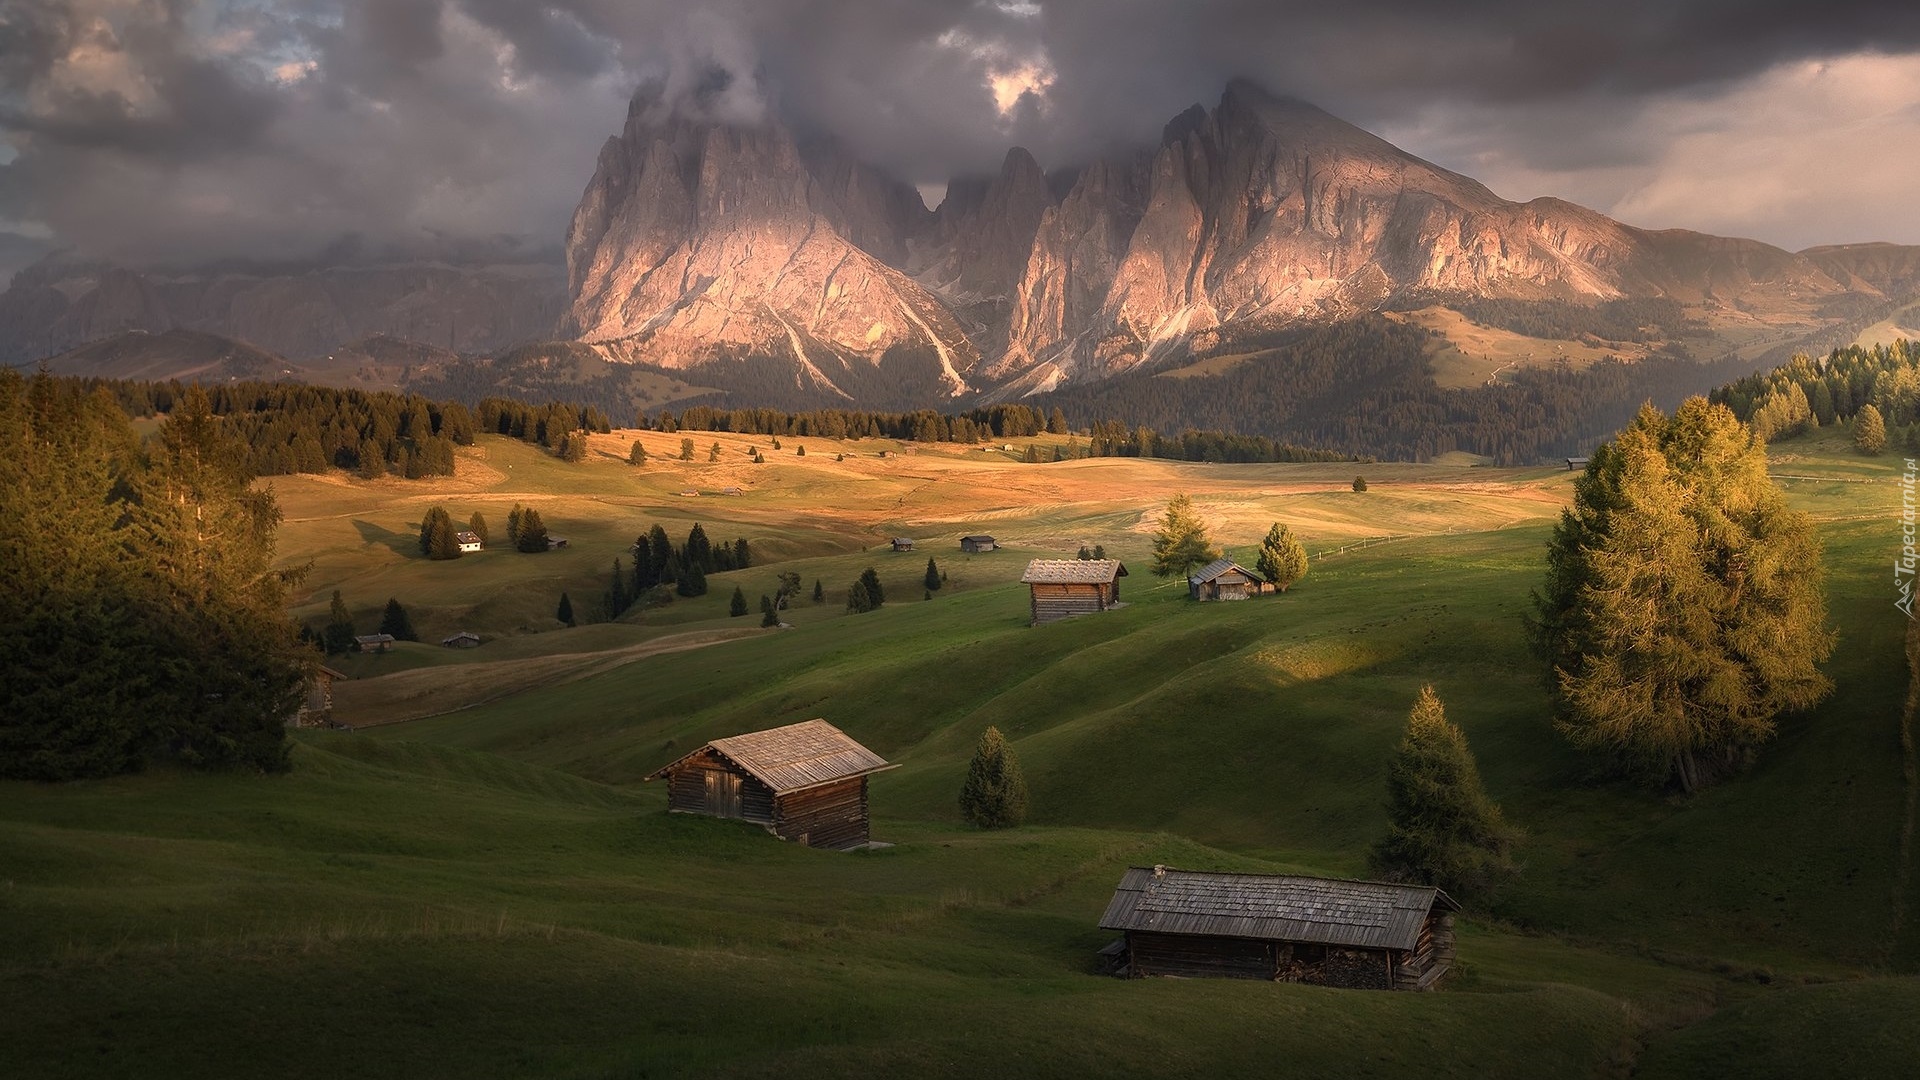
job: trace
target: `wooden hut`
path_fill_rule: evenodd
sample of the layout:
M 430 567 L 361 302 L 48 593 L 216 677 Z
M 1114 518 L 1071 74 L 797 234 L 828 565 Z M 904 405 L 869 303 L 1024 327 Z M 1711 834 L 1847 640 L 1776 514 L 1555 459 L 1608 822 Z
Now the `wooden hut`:
M 360 635 L 355 637 L 357 651 L 365 653 L 383 653 L 389 650 L 396 639 L 390 634 L 380 633 L 369 635 Z
M 983 553 L 997 550 L 998 545 L 994 537 L 987 535 L 973 535 L 961 538 L 960 545 L 963 552 L 972 553 Z
M 1212 562 L 1191 574 L 1188 579 L 1191 598 L 1204 601 L 1243 600 L 1258 592 L 1261 579 L 1257 574 L 1226 558 Z
M 1280 875 L 1191 872 L 1158 867 L 1128 869 L 1098 925 L 1124 932 L 1127 974 L 1263 979 L 1359 989 L 1429 990 L 1449 969 L 1454 953 L 1454 900 L 1435 887 Z
M 891 547 L 894 552 L 910 552 L 914 550 L 914 540 L 909 538 L 899 537 L 891 539 Z
M 869 837 L 868 776 L 895 767 L 822 719 L 715 740 L 644 778 L 669 780 L 669 811 L 739 819 L 759 824 L 780 837 L 816 847 L 843 850 L 867 844 Z
M 1569 457 L 1565 459 L 1568 471 L 1584 471 L 1587 467 L 1589 463 L 1589 457 Z
M 317 665 L 313 672 L 306 680 L 304 695 L 294 717 L 287 722 L 293 727 L 321 727 L 331 724 L 331 711 L 333 706 L 332 685 L 336 679 L 345 680 L 350 676 L 324 665 Z
M 478 634 L 468 631 L 461 631 L 440 640 L 442 645 L 449 648 L 472 648 L 480 645 L 483 641 Z
M 1030 585 L 1031 625 L 1038 625 L 1074 615 L 1103 611 L 1118 605 L 1120 595 L 1119 578 L 1129 575 L 1121 561 L 1109 559 L 1035 559 L 1030 562 L 1021 580 Z

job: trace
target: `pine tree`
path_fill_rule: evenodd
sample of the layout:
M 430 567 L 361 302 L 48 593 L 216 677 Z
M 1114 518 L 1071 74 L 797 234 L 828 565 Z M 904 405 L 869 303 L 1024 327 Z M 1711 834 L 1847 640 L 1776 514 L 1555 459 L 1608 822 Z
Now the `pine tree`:
M 714 566 L 712 545 L 700 524 L 695 523 L 690 531 L 685 545 L 682 549 L 682 557 L 684 562 L 690 565 L 697 565 L 705 572 L 713 572 Z
M 647 460 L 647 453 L 641 440 L 636 439 L 631 444 L 628 461 L 632 466 L 643 466 Z
M 562 592 L 556 611 L 556 618 L 568 627 L 576 626 L 574 612 L 568 593 Z
M 872 607 L 876 609 L 882 607 L 885 601 L 884 592 L 876 571 L 872 566 L 862 572 L 859 579 L 871 602 Z
M 741 587 L 736 584 L 729 606 L 729 617 L 738 617 L 746 615 L 749 611 L 748 602 Z M 765 598 L 763 594 L 763 603 Z
M 959 798 L 959 806 L 964 819 L 980 828 L 1004 828 L 1018 825 L 1026 818 L 1028 804 L 1028 791 L 1017 758 L 996 727 L 989 726 L 983 734 L 971 761 Z
M 1835 638 L 1827 625 L 1819 541 L 1806 514 L 1791 509 L 1766 473 L 1765 447 L 1727 408 L 1690 398 L 1668 419 L 1649 405 L 1614 440 L 1598 447 L 1548 545 L 1548 577 L 1528 626 L 1536 649 L 1550 666 L 1560 730 L 1578 746 L 1610 755 L 1632 770 L 1691 792 L 1742 765 L 1772 734 L 1778 713 L 1812 706 L 1832 689 L 1818 666 L 1831 652 Z
M 1090 549 L 1083 543 L 1079 548 L 1076 554 L 1076 559 L 1084 561 L 1092 560 L 1094 557 Z
M 1364 477 L 1357 475 L 1352 482 L 1351 486 L 1352 492 L 1361 493 L 1368 491 L 1368 484 Z
M 1296 581 L 1306 575 L 1308 568 L 1308 558 L 1304 547 L 1288 527 L 1276 522 L 1271 527 L 1263 542 L 1255 567 L 1265 579 L 1283 593 Z
M 862 581 L 857 580 L 848 588 L 846 608 L 849 612 L 864 613 L 873 610 L 874 606 L 871 596 Z
M 526 510 L 517 502 L 511 510 L 508 518 L 507 531 L 507 538 L 509 545 L 517 547 Z
M 748 542 L 745 538 L 739 538 L 734 542 L 733 550 L 734 565 L 736 569 L 746 569 L 752 567 L 752 554 Z
M 1442 703 L 1430 685 L 1423 687 L 1409 717 L 1406 733 L 1388 767 L 1388 835 L 1375 845 L 1369 857 L 1373 872 L 1385 879 L 1434 885 L 1457 895 L 1485 894 L 1517 873 L 1510 853 L 1517 836 L 1483 788 L 1477 766 L 1462 732 L 1447 720 Z
M 761 628 L 776 628 L 780 622 L 775 602 L 764 593 L 761 598 L 761 609 L 762 613 Z
M 925 589 L 930 591 L 939 589 L 943 583 L 934 559 L 930 556 L 923 580 Z
M 1864 455 L 1878 456 L 1884 453 L 1887 446 L 1887 435 L 1884 419 L 1879 409 L 1870 403 L 1861 407 L 1855 415 L 1853 441 L 1856 450 Z
M 387 465 L 378 443 L 370 439 L 361 441 L 358 452 L 358 474 L 364 479 L 376 479 L 387 475 Z
M 483 545 L 489 542 L 490 534 L 487 520 L 481 512 L 477 510 L 471 516 L 468 523 L 468 530 L 477 536 Z
M 670 583 L 675 580 L 676 575 L 671 568 L 674 562 L 674 550 L 663 526 L 656 524 L 650 528 L 648 535 L 651 555 L 650 584 Z
M 390 598 L 385 607 L 378 633 L 387 634 L 400 641 L 419 641 L 418 636 L 411 623 L 409 615 L 396 598 Z
M 687 559 L 676 582 L 676 592 L 683 597 L 693 597 L 704 595 L 707 590 L 706 574 L 697 560 Z
M 710 447 L 708 460 L 711 462 L 716 462 L 720 460 L 723 450 L 721 444 L 716 440 Z
M 1210 562 L 1220 557 L 1219 551 L 1212 546 L 1204 523 L 1193 509 L 1190 498 L 1183 493 L 1170 500 L 1161 523 L 1155 533 L 1152 570 L 1159 577 L 1184 577 L 1196 566 Z
M 695 445 L 693 439 L 684 437 L 681 441 L 680 454 L 680 460 L 689 462 L 694 460 L 695 450 Z
M 1103 545 L 1099 544 L 1095 544 L 1092 553 L 1093 560 L 1105 560 L 1107 555 Z
M 609 620 L 617 619 L 632 605 L 633 597 L 629 590 L 629 578 L 618 555 L 613 562 L 608 588 L 605 593 L 603 602 Z
M 563 432 L 556 453 L 563 460 L 574 464 L 585 460 L 587 452 L 587 434 L 578 430 Z
M 528 507 L 522 514 L 516 546 L 517 550 L 524 553 L 540 553 L 548 550 L 549 534 L 543 520 L 537 510 Z
M 422 523 L 420 543 L 423 552 L 429 559 L 442 561 L 460 558 L 461 554 L 452 521 L 448 513 L 443 507 L 433 506 Z
M 357 631 L 350 613 L 339 590 L 334 590 L 331 598 L 329 622 L 324 630 L 325 651 L 330 654 L 345 654 L 354 648 Z
M 812 601 L 817 604 L 824 602 L 824 591 L 822 581 L 817 578 L 812 592 Z

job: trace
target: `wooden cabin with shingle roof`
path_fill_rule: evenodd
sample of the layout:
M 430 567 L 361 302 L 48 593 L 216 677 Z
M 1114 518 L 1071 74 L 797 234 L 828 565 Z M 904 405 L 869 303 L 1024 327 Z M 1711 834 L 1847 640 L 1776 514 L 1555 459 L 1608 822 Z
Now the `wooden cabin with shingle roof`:
M 1259 591 L 1260 576 L 1225 557 L 1210 563 L 1189 575 L 1188 579 L 1191 598 L 1204 601 L 1243 600 Z
M 1121 561 L 1109 559 L 1035 559 L 1030 562 L 1021 580 L 1030 586 L 1031 625 L 1038 625 L 1075 615 L 1098 612 L 1118 606 L 1120 597 L 1119 578 L 1129 575 Z
M 669 780 L 669 811 L 752 821 L 782 838 L 817 847 L 841 850 L 862 846 L 869 841 L 868 776 L 895 767 L 824 720 L 817 720 L 715 740 L 644 778 Z
M 1279 875 L 1191 872 L 1160 867 L 1128 869 L 1098 925 L 1125 933 L 1125 965 L 1130 976 L 1235 977 L 1361 989 L 1426 990 L 1446 974 L 1454 955 L 1454 900 L 1436 887 Z

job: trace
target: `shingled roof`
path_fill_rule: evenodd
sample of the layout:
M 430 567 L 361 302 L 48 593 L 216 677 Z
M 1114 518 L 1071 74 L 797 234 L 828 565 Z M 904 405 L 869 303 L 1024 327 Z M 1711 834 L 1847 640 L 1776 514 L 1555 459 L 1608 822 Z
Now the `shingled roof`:
M 1434 887 L 1282 875 L 1232 874 L 1135 867 L 1126 872 L 1099 924 L 1104 929 L 1244 938 L 1365 948 L 1409 950 L 1415 947 L 1422 924 L 1433 907 L 1457 911 L 1459 906 L 1444 892 Z
M 681 764 L 711 750 L 781 794 L 895 767 L 821 718 L 796 724 L 715 740 L 644 778 L 650 780 L 666 777 Z
M 1121 561 L 1109 559 L 1033 559 L 1020 580 L 1024 583 L 1068 584 L 1105 584 L 1121 576 L 1129 576 Z
M 1258 575 L 1228 558 L 1223 558 L 1214 561 L 1195 571 L 1189 577 L 1190 582 L 1201 584 L 1209 582 L 1230 571 L 1236 571 L 1251 580 L 1260 580 Z

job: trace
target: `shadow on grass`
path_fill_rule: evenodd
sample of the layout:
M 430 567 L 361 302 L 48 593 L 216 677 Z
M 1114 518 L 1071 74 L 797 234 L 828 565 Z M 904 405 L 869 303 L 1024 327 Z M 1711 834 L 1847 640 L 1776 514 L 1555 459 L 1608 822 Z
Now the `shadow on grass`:
M 412 533 L 397 532 L 363 520 L 355 519 L 353 525 L 365 543 L 383 545 L 404 557 L 419 554 L 419 537 Z

